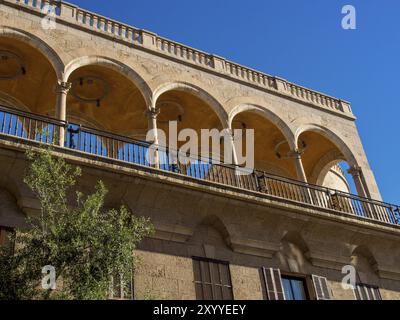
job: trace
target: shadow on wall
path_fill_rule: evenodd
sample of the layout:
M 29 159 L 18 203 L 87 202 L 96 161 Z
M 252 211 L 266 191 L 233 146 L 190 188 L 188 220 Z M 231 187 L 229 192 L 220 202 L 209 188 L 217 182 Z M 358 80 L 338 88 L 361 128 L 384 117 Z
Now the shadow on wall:
M 17 204 L 17 202 L 10 192 L 0 187 L 0 226 L 5 227 L 11 228 L 22 227 L 27 226 L 26 221 L 26 217 L 24 213 L 20 209 Z

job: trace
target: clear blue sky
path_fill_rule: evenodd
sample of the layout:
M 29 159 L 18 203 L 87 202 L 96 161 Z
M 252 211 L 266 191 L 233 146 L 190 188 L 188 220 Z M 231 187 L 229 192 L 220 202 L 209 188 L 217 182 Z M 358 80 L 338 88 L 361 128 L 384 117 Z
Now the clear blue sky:
M 219 55 L 239 63 L 337 97 L 350 101 L 358 119 L 357 124 L 369 161 L 385 201 L 400 204 L 400 150 L 399 146 L 400 122 L 399 94 L 400 90 L 400 0 L 394 0 L 248 0 L 228 0 L 200 1 L 166 0 L 140 1 L 116 0 L 111 1 L 71 0 L 74 4 L 101 14 L 205 51 Z M 349 3 L 357 8 L 357 30 L 343 30 L 341 26 L 341 8 Z

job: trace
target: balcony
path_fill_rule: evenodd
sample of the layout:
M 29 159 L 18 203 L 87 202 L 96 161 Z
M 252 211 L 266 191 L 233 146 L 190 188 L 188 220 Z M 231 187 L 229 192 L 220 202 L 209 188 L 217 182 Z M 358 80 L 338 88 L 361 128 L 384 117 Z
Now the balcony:
M 227 59 L 177 42 L 160 36 L 154 33 L 125 24 L 89 11 L 67 2 L 59 1 L 37 1 L 3 0 L 1 5 L 25 11 L 33 15 L 37 15 L 42 17 L 46 15 L 45 5 L 53 8 L 57 18 L 57 23 L 63 24 L 84 30 L 135 48 L 163 56 L 168 59 L 176 60 L 184 64 L 226 77 L 233 81 L 256 87 L 263 90 L 297 101 L 345 118 L 355 119 L 349 102 L 328 95 L 262 72 L 236 63 Z
M 64 141 L 62 149 L 73 153 L 77 156 L 90 155 L 101 161 L 120 163 L 139 169 L 151 168 L 160 174 L 168 172 L 179 178 L 190 178 L 220 188 L 234 188 L 238 191 L 249 192 L 256 196 L 268 195 L 277 202 L 288 201 L 298 205 L 306 205 L 311 206 L 315 209 L 323 209 L 340 216 L 354 217 L 369 222 L 391 226 L 400 226 L 400 207 L 379 201 L 369 199 L 320 186 L 310 184 L 256 170 L 246 174 L 237 174 L 242 168 L 229 165 L 215 164 L 211 161 L 200 159 L 191 159 L 189 164 L 170 164 L 169 158 L 179 156 L 177 152 L 159 147 L 158 152 L 160 161 L 158 165 L 151 165 L 146 156 L 151 147 L 149 143 L 91 128 L 79 124 L 60 121 L 52 118 L 6 107 L 0 105 L 0 136 L 2 140 L 9 138 L 16 139 L 20 144 L 51 145 L 59 146 L 59 140 Z M 57 139 L 59 131 L 64 133 L 63 139 Z

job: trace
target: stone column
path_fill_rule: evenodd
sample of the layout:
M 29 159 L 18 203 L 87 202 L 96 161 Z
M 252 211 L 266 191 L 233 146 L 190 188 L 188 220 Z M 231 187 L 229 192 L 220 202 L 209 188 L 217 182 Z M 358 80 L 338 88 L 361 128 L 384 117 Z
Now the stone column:
M 67 82 L 59 81 L 56 87 L 56 93 L 57 95 L 55 115 L 57 119 L 65 123 L 66 119 L 66 105 L 67 95 L 69 91 L 71 88 L 71 83 Z M 59 146 L 63 147 L 65 142 L 65 127 L 64 123 L 62 123 L 60 127 L 59 134 Z
M 355 165 L 353 167 L 352 165 L 348 171 L 348 172 L 352 177 L 354 181 L 357 191 L 358 195 L 361 197 L 367 198 L 367 194 L 361 177 L 361 168 Z
M 236 186 L 239 187 L 243 187 L 242 182 L 242 175 L 249 174 L 246 170 L 239 170 L 239 163 L 236 149 L 235 142 L 234 130 L 232 129 L 225 129 L 224 131 L 224 141 L 226 145 L 225 147 L 227 146 L 231 148 L 232 163 L 235 167 L 236 165 L 235 174 Z M 224 155 L 224 162 L 226 162 L 226 160 Z M 227 139 L 225 139 L 226 136 Z
M 235 146 L 234 135 L 234 131 L 231 129 L 225 129 L 224 131 L 228 141 L 224 140 L 227 142 L 228 142 L 232 152 L 232 161 L 234 165 L 238 165 L 238 160 Z
M 296 169 L 297 177 L 298 180 L 306 184 L 308 184 L 307 178 L 306 175 L 303 165 L 302 160 L 302 153 L 298 150 L 293 151 L 289 152 L 288 156 L 294 159 Z M 304 188 L 300 188 L 300 194 L 303 193 L 304 197 L 304 201 L 308 203 L 313 204 L 315 203 L 315 191 L 312 189 L 308 187 Z
M 158 144 L 157 122 L 157 117 L 160 111 L 154 108 L 149 109 L 146 114 L 148 119 L 148 131 L 153 130 L 152 143 L 157 144 Z
M 297 177 L 300 181 L 307 183 L 308 182 L 307 179 L 303 165 L 301 156 L 302 154 L 300 151 L 296 150 L 289 153 L 289 157 L 293 158 L 295 162 Z
M 149 142 L 158 147 L 153 151 L 152 155 L 149 154 L 150 159 L 148 160 L 152 160 L 155 162 L 151 163 L 155 165 L 155 167 L 159 167 L 159 161 L 158 146 L 159 142 L 157 128 L 158 130 L 157 123 L 157 117 L 160 111 L 155 108 L 150 108 L 152 109 L 148 110 L 146 114 L 148 119 L 148 131 L 152 131 L 152 137 L 151 135 L 152 140 L 147 142 Z M 154 158 L 151 157 L 154 156 Z

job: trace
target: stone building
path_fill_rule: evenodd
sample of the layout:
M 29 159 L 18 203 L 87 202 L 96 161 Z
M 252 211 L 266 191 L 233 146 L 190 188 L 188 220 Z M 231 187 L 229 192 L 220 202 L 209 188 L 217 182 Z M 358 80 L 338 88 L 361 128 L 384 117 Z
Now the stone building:
M 82 167 L 84 178 L 78 183 L 82 191 L 91 191 L 96 180 L 102 179 L 110 190 L 108 206 L 124 204 L 136 214 L 150 217 L 156 228 L 154 236 L 144 240 L 136 254 L 140 257 L 140 264 L 133 274 L 133 298 L 189 299 L 400 299 L 400 248 L 399 207 L 383 202 L 358 134 L 354 115 L 348 102 L 327 95 L 237 64 L 224 58 L 204 52 L 82 9 L 69 3 L 34 0 L 0 0 L 0 242 L 6 233 L 24 223 L 24 217 L 38 213 L 38 203 L 23 182 L 26 149 L 41 142 L 54 144 L 56 154 Z M 148 129 L 166 129 L 170 121 L 178 121 L 178 128 L 216 128 L 231 133 L 236 127 L 255 129 L 255 171 L 239 178 L 235 173 L 235 163 L 226 165 L 193 163 L 185 166 L 151 165 L 142 157 L 149 144 L 144 142 Z M 350 265 L 356 268 L 357 288 L 342 288 L 343 267 Z M 358 195 L 350 194 L 349 173 L 353 179 Z M 345 162 L 349 175 L 338 166 Z M 43 136 L 37 129 L 51 133 Z

